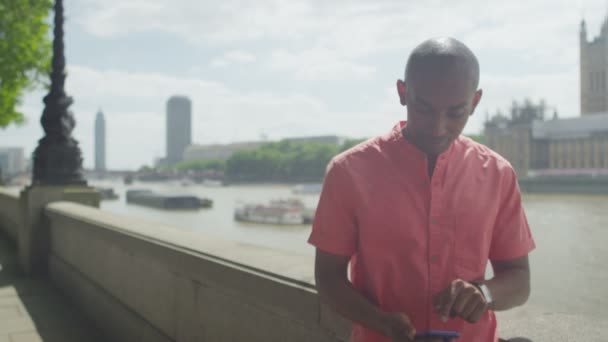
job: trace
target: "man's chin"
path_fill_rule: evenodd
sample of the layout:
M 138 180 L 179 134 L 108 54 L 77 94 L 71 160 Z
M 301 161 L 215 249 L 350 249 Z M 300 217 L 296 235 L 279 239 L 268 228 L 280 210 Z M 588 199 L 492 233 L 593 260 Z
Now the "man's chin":
M 427 155 L 432 156 L 437 156 L 444 152 L 449 148 L 449 144 L 445 143 L 440 143 L 442 144 L 430 144 L 426 146 L 424 151 Z

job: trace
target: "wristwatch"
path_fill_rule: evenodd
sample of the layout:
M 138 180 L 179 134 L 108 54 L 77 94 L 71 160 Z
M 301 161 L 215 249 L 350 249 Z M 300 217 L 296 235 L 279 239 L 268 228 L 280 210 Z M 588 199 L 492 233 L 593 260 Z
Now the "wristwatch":
M 493 301 L 493 299 L 489 289 L 486 285 L 480 282 L 474 282 L 470 283 L 472 284 L 478 288 L 484 297 L 486 301 L 486 302 L 489 306 Z

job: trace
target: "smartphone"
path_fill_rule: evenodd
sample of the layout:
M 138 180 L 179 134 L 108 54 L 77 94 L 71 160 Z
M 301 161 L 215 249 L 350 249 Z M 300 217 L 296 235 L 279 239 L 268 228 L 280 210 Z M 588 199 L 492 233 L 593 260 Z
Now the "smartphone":
M 460 337 L 460 333 L 453 331 L 428 330 L 423 332 L 422 332 L 415 335 L 415 339 L 418 340 L 423 340 L 431 338 L 432 339 L 443 339 L 443 341 L 449 342 Z

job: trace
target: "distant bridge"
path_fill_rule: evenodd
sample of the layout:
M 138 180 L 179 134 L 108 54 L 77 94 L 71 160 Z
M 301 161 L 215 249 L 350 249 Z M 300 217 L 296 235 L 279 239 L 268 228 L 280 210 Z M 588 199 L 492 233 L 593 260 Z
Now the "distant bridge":
M 115 178 L 123 178 L 129 175 L 134 175 L 138 172 L 130 170 L 95 170 L 85 169 L 83 173 L 84 173 L 85 178 L 90 179 L 94 179 Z

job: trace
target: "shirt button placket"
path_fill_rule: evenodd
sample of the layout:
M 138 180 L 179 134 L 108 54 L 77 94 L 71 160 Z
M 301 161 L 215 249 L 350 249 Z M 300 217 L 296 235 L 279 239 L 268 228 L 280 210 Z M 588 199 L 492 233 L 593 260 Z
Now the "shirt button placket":
M 440 241 L 438 234 L 440 230 L 440 221 L 437 215 L 437 204 L 435 199 L 431 199 L 431 209 L 430 211 L 431 215 L 429 221 L 429 233 L 428 268 L 429 272 L 428 277 L 427 301 L 430 309 L 432 303 L 432 299 L 434 295 L 440 291 L 439 285 L 441 270 L 441 260 L 439 240 Z M 429 325 L 432 320 L 433 311 L 429 309 L 426 312 Z
M 441 219 L 441 188 L 440 179 L 442 178 L 443 168 L 442 158 L 441 156 L 437 163 L 434 174 L 431 180 L 431 199 L 429 225 L 429 269 L 430 291 L 429 296 L 441 290 L 438 288 L 441 277 L 441 266 L 440 262 L 441 258 Z

